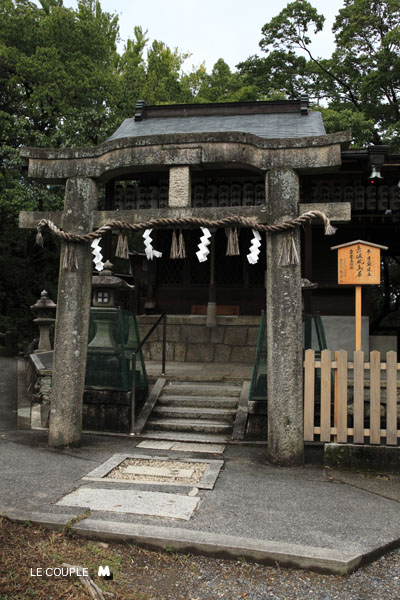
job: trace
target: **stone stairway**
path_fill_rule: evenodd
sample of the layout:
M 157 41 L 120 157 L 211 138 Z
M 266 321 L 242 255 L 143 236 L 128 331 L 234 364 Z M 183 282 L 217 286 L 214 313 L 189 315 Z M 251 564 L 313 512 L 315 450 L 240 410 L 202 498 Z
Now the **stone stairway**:
M 231 439 L 241 391 L 241 385 L 232 383 L 220 382 L 184 382 L 170 381 L 164 387 L 142 433 L 144 437 L 149 438 L 180 441 L 215 442 L 225 442 Z

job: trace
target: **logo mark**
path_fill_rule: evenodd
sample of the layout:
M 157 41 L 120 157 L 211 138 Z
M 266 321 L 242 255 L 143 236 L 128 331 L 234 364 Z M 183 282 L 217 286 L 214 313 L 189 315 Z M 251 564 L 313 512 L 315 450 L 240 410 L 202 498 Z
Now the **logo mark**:
M 103 578 L 112 580 L 113 578 L 113 576 L 112 571 L 111 571 L 109 566 L 105 565 L 104 568 L 101 564 L 98 568 L 98 576 L 105 577 Z

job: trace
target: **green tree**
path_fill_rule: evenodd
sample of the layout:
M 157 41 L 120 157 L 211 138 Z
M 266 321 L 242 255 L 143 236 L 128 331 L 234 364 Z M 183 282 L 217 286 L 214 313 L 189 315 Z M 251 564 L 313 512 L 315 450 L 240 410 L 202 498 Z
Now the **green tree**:
M 227 102 L 253 100 L 256 99 L 256 92 L 253 85 L 247 85 L 243 76 L 237 72 L 232 72 L 228 64 L 221 58 L 214 64 L 212 71 L 209 75 L 205 73 L 195 96 L 195 102 Z
M 118 97 L 116 102 L 116 106 L 119 115 L 123 118 L 133 116 L 136 103 L 142 96 L 146 78 L 146 63 L 144 55 L 144 51 L 148 42 L 147 33 L 139 26 L 134 26 L 134 39 L 128 39 L 123 53 L 119 61 Z
M 161 41 L 154 40 L 148 51 L 147 60 L 146 78 L 143 88 L 142 93 L 148 104 L 163 104 L 178 103 L 190 100 L 185 96 L 184 91 L 180 83 L 181 70 L 184 62 L 190 55 L 179 52 L 176 47 L 173 51 Z
M 27 0 L 1 0 L 0 5 L 0 273 L 0 329 L 13 328 L 18 330 L 22 338 L 32 335 L 32 316 L 28 307 L 35 302 L 44 287 L 55 299 L 58 264 L 58 247 L 50 239 L 43 250 L 34 246 L 34 233 L 17 229 L 17 218 L 19 210 L 54 210 L 61 206 L 63 193 L 60 187 L 54 186 L 50 188 L 28 180 L 25 176 L 18 149 L 23 145 L 59 147 L 96 144 L 103 140 L 115 127 L 113 107 L 118 58 L 116 43 L 118 36 L 118 22 L 116 17 L 101 10 L 100 2 L 92 0 L 80 0 L 76 10 L 64 8 L 62 0 L 43 0 L 40 7 Z
M 45 0 L 40 8 L 26 0 L 5 0 L 0 7 L 0 26 L 2 33 L 0 45 L 0 122 L 9 142 L 16 144 L 63 146 L 96 143 L 104 139 L 104 133 L 108 127 L 118 56 L 116 48 L 118 33 L 118 22 L 116 17 L 102 11 L 99 0 L 79 0 L 77 10 L 64 8 L 62 0 Z
M 296 98 L 306 92 L 325 115 L 328 133 L 352 126 L 356 144 L 363 145 L 367 142 L 378 143 L 390 143 L 395 151 L 400 148 L 399 128 L 400 130 L 400 0 L 345 0 L 344 6 L 338 13 L 333 28 L 335 35 L 336 48 L 329 60 L 314 56 L 310 48 L 311 36 L 322 32 L 325 19 L 307 0 L 296 0 L 285 7 L 281 12 L 262 28 L 263 37 L 259 44 L 266 57 L 251 57 L 238 66 L 241 73 L 256 86 L 260 96 L 270 96 L 274 89 L 282 93 L 288 98 Z

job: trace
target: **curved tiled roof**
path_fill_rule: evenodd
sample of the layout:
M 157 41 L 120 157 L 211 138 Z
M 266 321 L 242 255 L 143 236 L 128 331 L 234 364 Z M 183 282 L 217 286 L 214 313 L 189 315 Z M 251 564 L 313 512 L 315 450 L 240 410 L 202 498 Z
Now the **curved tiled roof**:
M 297 138 L 326 135 L 320 111 L 309 111 L 307 115 L 291 112 L 262 114 L 189 116 L 146 118 L 139 120 L 132 118 L 125 119 L 121 125 L 106 141 L 129 138 L 167 134 L 194 133 L 238 132 L 253 134 L 266 139 Z

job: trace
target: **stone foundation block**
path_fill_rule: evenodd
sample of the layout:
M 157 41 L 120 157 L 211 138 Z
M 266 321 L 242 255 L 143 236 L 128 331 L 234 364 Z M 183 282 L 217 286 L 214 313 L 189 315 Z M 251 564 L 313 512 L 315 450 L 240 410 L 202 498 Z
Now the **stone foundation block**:
M 143 346 L 142 350 L 144 359 L 147 360 L 151 360 L 150 346 L 149 343 L 147 343 Z
M 347 444 L 329 443 L 324 445 L 324 465 L 328 467 L 336 468 L 369 470 L 373 471 L 394 472 L 400 472 L 400 447 Z
M 197 344 L 201 343 L 205 343 L 210 341 L 210 328 L 203 326 L 192 326 L 188 326 L 182 327 L 182 332 L 181 341 L 184 342 L 191 343 L 196 342 Z
M 180 343 L 176 343 L 175 346 L 175 361 L 178 362 L 185 362 L 186 358 L 186 352 L 187 348 L 186 344 Z
M 212 328 L 210 334 L 210 342 L 212 343 L 219 344 L 223 342 L 223 340 L 225 332 L 225 328 L 216 326 L 217 327 Z
M 240 326 L 232 327 L 229 326 L 225 328 L 224 343 L 233 346 L 237 346 L 245 344 L 247 339 L 247 332 L 248 328 Z
M 258 335 L 259 331 L 258 328 L 250 327 L 248 328 L 247 339 L 246 343 L 248 346 L 252 346 L 256 347 L 257 343 Z
M 231 350 L 232 350 L 230 346 L 223 344 L 216 344 L 215 346 L 215 350 L 214 361 L 223 363 L 222 362 L 226 363 L 230 361 L 231 355 Z
M 250 364 L 254 363 L 256 349 L 246 346 L 234 346 L 232 349 L 231 358 L 231 362 L 235 363 L 239 363 Z
M 174 325 L 168 326 L 168 321 L 167 323 L 166 338 L 168 342 L 179 342 L 181 339 L 181 329 L 179 325 Z M 162 339 L 162 328 L 160 325 L 160 328 L 158 340 L 161 341 Z
M 214 346 L 212 345 L 198 343 L 200 344 L 189 344 L 187 349 L 186 358 L 186 362 L 212 362 L 214 359 Z
M 151 360 L 156 361 L 162 361 L 162 342 L 150 342 L 150 350 Z M 166 342 L 166 361 L 175 361 L 174 354 L 175 348 L 175 344 L 171 342 Z

